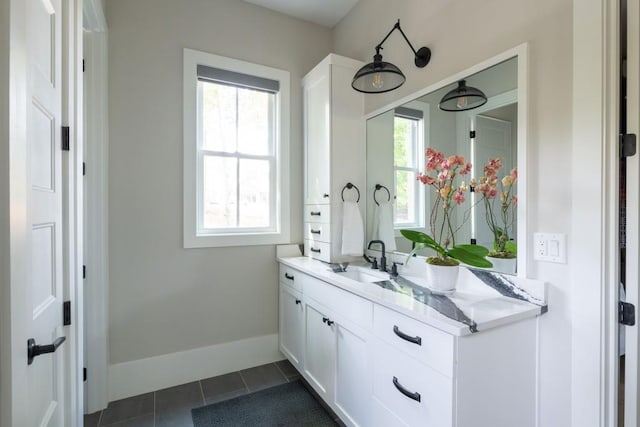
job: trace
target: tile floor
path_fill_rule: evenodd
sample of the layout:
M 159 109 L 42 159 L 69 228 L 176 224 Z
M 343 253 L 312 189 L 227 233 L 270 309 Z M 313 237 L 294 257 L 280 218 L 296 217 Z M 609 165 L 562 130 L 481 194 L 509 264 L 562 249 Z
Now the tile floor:
M 104 410 L 85 416 L 84 422 L 85 427 L 109 426 L 128 427 L 177 427 L 192 426 L 191 409 L 231 398 L 298 379 L 300 375 L 296 370 L 287 360 L 277 362 L 236 372 L 189 383 L 112 402 Z

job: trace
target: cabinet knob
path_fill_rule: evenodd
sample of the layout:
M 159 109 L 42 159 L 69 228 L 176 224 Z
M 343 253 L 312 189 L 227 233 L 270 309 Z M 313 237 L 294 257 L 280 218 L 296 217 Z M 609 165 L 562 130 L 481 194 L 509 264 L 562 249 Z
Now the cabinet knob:
M 323 196 L 323 198 L 329 198 L 330 197 L 328 193 L 324 193 Z
M 295 302 L 296 305 L 301 304 L 301 300 L 300 299 L 296 299 Z
M 323 317 L 322 319 L 323 323 L 328 324 L 326 325 L 330 326 L 335 323 L 331 320 L 327 317 Z

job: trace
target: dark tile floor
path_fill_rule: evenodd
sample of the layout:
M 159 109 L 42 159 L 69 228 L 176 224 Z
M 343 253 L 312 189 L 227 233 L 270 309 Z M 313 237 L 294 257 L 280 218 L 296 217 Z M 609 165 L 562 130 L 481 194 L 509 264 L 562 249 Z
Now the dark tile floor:
M 189 383 L 112 402 L 104 410 L 85 416 L 84 422 L 85 427 L 109 426 L 128 427 L 175 427 L 192 426 L 191 409 L 267 388 L 298 379 L 300 375 L 293 366 L 286 360 Z

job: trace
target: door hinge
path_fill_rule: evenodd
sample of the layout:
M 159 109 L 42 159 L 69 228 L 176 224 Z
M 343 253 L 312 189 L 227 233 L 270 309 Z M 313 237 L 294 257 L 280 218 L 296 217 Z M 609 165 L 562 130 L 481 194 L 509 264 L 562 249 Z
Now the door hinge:
M 477 131 L 473 130 L 471 131 L 470 132 L 469 137 L 472 138 L 476 138 L 476 132 Z
M 628 326 L 635 326 L 635 306 L 630 303 L 619 301 L 619 307 L 618 314 L 620 324 Z
M 619 134 L 620 152 L 620 158 L 630 157 L 636 154 L 636 134 Z
M 66 326 L 71 325 L 71 302 L 69 301 L 64 301 L 63 304 L 63 325 Z
M 70 149 L 70 130 L 69 126 L 62 126 L 61 132 L 62 144 L 62 150 L 65 151 L 69 151 Z
M 86 265 L 83 265 L 82 270 L 82 278 L 85 279 L 86 279 Z
M 86 382 L 87 380 L 87 368 L 85 367 L 83 367 L 83 382 Z

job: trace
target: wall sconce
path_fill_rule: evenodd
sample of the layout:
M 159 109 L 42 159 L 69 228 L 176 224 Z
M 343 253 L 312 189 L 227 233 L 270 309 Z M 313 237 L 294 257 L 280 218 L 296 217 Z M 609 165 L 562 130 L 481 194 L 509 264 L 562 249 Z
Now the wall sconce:
M 458 82 L 458 87 L 448 92 L 441 100 L 439 104 L 439 108 L 444 111 L 455 112 L 470 110 L 484 105 L 487 101 L 486 95 L 480 90 L 466 85 L 465 79 Z
M 406 78 L 400 69 L 393 64 L 382 61 L 382 56 L 380 53 L 383 44 L 395 29 L 399 30 L 413 52 L 415 57 L 414 62 L 417 67 L 422 68 L 426 66 L 430 61 L 431 53 L 430 49 L 426 47 L 421 47 L 417 52 L 413 47 L 400 26 L 399 19 L 392 29 L 375 48 L 376 52 L 372 62 L 361 68 L 354 76 L 352 83 L 352 87 L 357 91 L 365 93 L 382 93 L 391 91 L 399 87 L 405 82 Z

